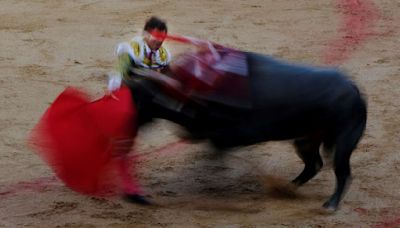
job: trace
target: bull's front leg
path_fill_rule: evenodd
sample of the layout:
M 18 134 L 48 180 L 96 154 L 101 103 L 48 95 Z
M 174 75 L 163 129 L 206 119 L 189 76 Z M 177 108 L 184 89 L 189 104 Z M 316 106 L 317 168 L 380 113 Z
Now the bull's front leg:
M 323 163 L 321 157 L 319 153 L 319 147 L 322 141 L 311 139 L 306 138 L 302 139 L 295 140 L 294 144 L 297 153 L 304 163 L 305 165 L 303 171 L 291 182 L 297 186 L 300 186 L 307 182 L 311 179 L 322 169 Z

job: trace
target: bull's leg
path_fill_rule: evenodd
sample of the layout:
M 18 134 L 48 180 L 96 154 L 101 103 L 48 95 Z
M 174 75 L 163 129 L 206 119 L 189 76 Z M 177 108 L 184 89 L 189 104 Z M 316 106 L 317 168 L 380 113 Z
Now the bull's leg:
M 365 128 L 366 122 L 366 117 L 365 115 L 356 122 L 355 121 L 347 126 L 339 136 L 336 141 L 336 149 L 334 157 L 334 169 L 336 177 L 336 188 L 334 193 L 327 202 L 325 202 L 323 206 L 328 209 L 332 210 L 336 210 L 339 204 L 347 189 L 351 182 L 351 176 L 350 159 L 352 152 L 355 148 L 362 135 Z
M 351 181 L 351 177 L 350 158 L 352 151 L 349 146 L 347 142 L 343 139 L 336 145 L 336 149 L 334 157 L 334 170 L 336 178 L 336 188 L 334 194 L 330 198 L 330 199 L 323 204 L 323 207 L 332 210 L 336 210 L 345 192 Z
M 321 142 L 319 139 L 314 139 L 306 138 L 304 139 L 300 139 L 296 140 L 294 144 L 296 148 L 296 152 L 303 161 L 305 165 L 303 170 L 292 182 L 297 186 L 301 186 L 315 176 L 322 167 L 323 163 L 321 157 L 319 153 L 319 149 Z

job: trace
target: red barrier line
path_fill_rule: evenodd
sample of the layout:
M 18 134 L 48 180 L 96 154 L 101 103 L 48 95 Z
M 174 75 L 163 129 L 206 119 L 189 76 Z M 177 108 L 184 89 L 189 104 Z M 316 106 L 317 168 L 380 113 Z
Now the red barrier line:
M 132 153 L 134 154 L 129 155 L 130 158 L 133 158 L 139 160 L 144 160 L 149 159 L 149 156 L 160 155 L 173 154 L 180 151 L 179 149 L 185 145 L 186 145 L 186 140 L 181 139 L 174 142 L 169 143 L 165 145 L 150 152 L 138 154 Z
M 5 190 L 0 189 L 0 197 L 4 197 L 12 195 L 22 191 L 38 191 L 36 192 L 44 191 L 49 186 L 59 181 L 55 176 L 51 177 L 41 177 L 31 181 L 22 181 L 11 185 L 5 188 Z M 181 147 L 185 144 L 185 140 L 179 140 L 174 142 L 165 145 L 152 151 L 146 153 L 129 155 L 129 158 L 137 159 L 142 161 L 150 158 L 149 156 L 173 154 L 181 151 Z
M 400 217 L 393 220 L 390 220 L 381 222 L 373 227 L 376 228 L 391 228 L 400 227 Z
M 341 12 L 342 16 L 341 18 L 342 22 L 338 30 L 338 34 L 342 34 L 340 37 L 328 43 L 328 47 L 324 50 L 322 58 L 324 64 L 338 64 L 342 63 L 349 58 L 352 53 L 366 41 L 369 36 L 374 35 L 373 28 L 375 22 L 379 19 L 380 15 L 379 10 L 371 0 L 337 0 L 337 7 Z
M 57 178 L 53 176 L 54 177 L 44 177 L 38 178 L 32 181 L 22 181 L 17 183 L 10 186 L 4 191 L 0 191 L 0 196 L 5 196 L 14 194 L 23 190 L 43 191 L 47 188 L 46 187 L 56 182 Z

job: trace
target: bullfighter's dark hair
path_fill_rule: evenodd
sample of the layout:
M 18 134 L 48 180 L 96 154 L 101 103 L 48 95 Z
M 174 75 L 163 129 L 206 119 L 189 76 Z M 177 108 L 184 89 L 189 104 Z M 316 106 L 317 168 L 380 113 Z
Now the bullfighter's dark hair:
M 167 26 L 165 21 L 155 16 L 153 16 L 147 20 L 145 24 L 144 29 L 145 31 L 149 32 L 154 29 L 158 29 L 158 30 L 167 32 Z

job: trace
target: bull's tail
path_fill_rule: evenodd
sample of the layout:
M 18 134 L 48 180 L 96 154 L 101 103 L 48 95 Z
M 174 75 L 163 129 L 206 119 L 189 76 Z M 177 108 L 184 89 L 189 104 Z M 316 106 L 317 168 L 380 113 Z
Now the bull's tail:
M 353 130 L 349 136 L 351 142 L 348 143 L 352 144 L 349 146 L 354 150 L 361 138 L 365 130 L 367 121 L 367 103 L 363 96 L 362 97 L 360 93 L 360 98 L 357 103 L 357 112 L 359 116 L 359 118 L 354 127 Z

